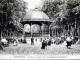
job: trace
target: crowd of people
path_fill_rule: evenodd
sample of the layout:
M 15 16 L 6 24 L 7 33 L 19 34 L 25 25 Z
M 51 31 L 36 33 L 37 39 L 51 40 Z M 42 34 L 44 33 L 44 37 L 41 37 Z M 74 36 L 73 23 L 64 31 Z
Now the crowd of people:
M 58 45 L 63 43 L 66 42 L 65 46 L 69 49 L 70 49 L 72 44 L 74 44 L 78 41 L 78 37 L 70 36 L 64 37 L 66 36 L 60 36 L 62 37 L 57 37 L 57 38 L 52 40 L 52 38 L 48 39 L 45 38 L 42 43 L 42 45 L 41 49 L 45 49 L 47 45 L 48 46 L 51 46 L 52 42 L 53 43 Z M 54 41 L 54 42 L 51 41 L 55 40 Z
M 51 39 L 46 39 L 45 37 L 45 40 L 43 40 L 41 49 L 44 49 L 48 47 L 46 46 L 51 46 L 51 43 L 52 45 Z
M 72 36 L 68 36 L 67 38 L 63 37 L 64 38 L 66 39 L 62 39 L 62 37 L 57 37 L 56 39 L 58 40 L 55 40 L 55 38 L 53 43 L 53 38 L 46 38 L 42 39 L 42 37 L 40 42 L 42 42 L 41 46 L 42 44 L 41 49 L 46 49 L 48 45 L 49 46 L 52 46 L 50 45 L 54 43 L 55 45 L 58 41 L 58 43 L 63 43 L 65 40 L 67 45 L 65 46 L 68 48 L 70 48 L 73 43 L 74 37 Z M 8 46 L 9 44 L 7 40 L 5 39 L 7 38 L 2 38 L 0 41 L 0 49 L 4 50 L 3 49 L 4 44 L 5 45 Z M 23 43 L 27 43 L 26 39 L 25 38 L 20 40 L 20 41 L 16 38 L 13 42 L 13 46 L 17 46 L 19 44 L 17 43 L 21 41 Z M 31 45 L 34 45 L 34 37 L 31 37 Z M 36 41 L 37 41 L 37 40 L 36 39 Z

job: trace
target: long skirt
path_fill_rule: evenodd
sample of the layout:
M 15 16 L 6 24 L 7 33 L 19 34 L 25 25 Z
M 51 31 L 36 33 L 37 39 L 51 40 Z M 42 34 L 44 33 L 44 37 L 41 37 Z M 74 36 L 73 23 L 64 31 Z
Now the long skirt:
M 71 46 L 72 42 L 73 41 L 67 41 L 67 46 Z

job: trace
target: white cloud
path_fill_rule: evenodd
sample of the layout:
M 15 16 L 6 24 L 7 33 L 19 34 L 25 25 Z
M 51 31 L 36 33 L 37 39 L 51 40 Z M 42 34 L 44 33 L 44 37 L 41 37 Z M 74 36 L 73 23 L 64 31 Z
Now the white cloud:
M 43 2 L 40 0 L 23 0 L 28 3 L 28 7 L 27 5 L 28 9 L 33 9 L 37 6 L 38 6 Z

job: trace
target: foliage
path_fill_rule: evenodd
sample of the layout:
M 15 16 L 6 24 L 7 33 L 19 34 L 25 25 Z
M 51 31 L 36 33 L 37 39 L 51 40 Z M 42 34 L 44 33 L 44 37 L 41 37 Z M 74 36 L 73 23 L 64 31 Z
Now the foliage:
M 42 8 L 43 11 L 52 19 L 58 21 L 59 20 L 63 21 L 64 19 L 66 23 L 67 19 L 69 22 L 75 22 L 73 21 L 77 18 L 78 21 L 79 19 L 79 17 L 80 13 L 79 15 L 80 9 L 80 0 L 52 0 L 48 1 L 48 0 L 47 1 L 45 0 L 44 3 L 43 7 Z
M 0 0 L 0 11 L 1 15 L 0 16 L 1 20 L 0 21 L 2 27 L 1 30 L 4 26 L 4 30 L 6 30 L 10 31 L 8 30 L 17 31 L 22 28 L 22 25 L 20 24 L 20 20 L 23 18 L 26 13 L 26 11 L 25 11 L 27 7 L 26 8 L 27 4 L 27 3 L 22 0 Z
M 64 3 L 60 0 L 58 1 L 59 0 L 55 0 L 53 1 L 45 1 L 43 7 L 42 6 L 42 11 L 43 11 L 51 18 L 53 18 L 56 13 L 60 11 L 60 10 L 58 6 Z

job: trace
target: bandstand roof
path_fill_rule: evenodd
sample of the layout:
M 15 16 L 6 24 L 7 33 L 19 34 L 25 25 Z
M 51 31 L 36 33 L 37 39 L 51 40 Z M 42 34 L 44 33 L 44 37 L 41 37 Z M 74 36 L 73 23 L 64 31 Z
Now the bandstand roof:
M 22 21 L 21 19 L 21 22 L 25 22 L 28 21 L 26 22 L 32 21 L 36 21 L 40 22 L 45 21 L 51 22 L 51 21 L 47 15 L 43 12 L 38 10 L 33 10 L 35 11 L 31 11 L 27 12 Z

